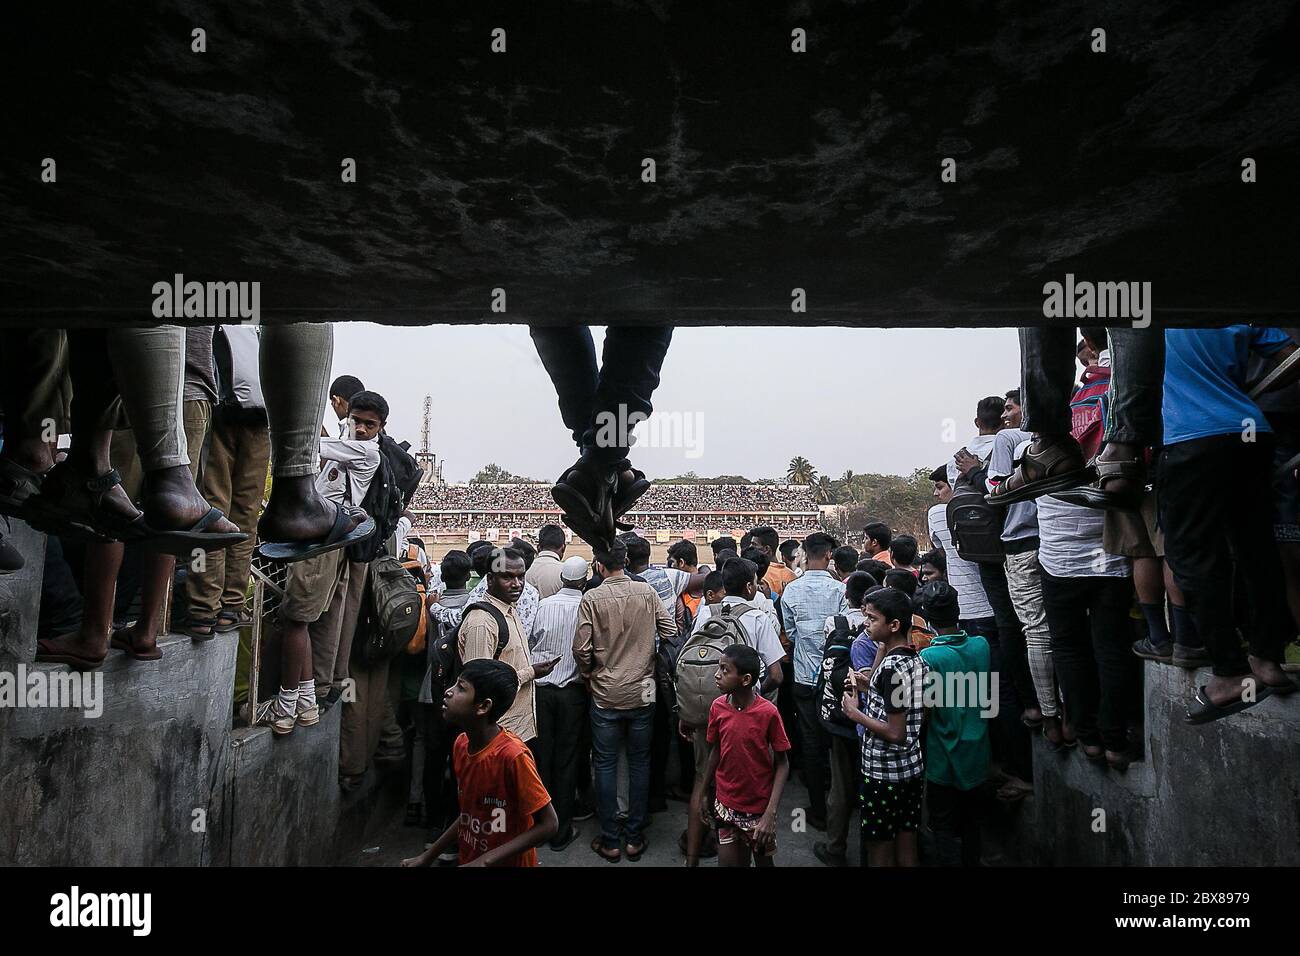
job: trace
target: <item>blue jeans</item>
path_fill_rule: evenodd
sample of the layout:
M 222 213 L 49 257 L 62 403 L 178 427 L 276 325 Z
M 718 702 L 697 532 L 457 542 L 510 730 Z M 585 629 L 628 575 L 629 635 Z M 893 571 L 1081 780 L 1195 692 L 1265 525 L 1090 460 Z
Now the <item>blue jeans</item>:
M 627 710 L 602 709 L 593 702 L 591 708 L 591 723 L 595 785 L 602 844 L 608 849 L 621 848 L 619 823 L 617 819 L 617 766 L 620 747 L 626 745 L 629 777 L 629 812 L 621 834 L 630 844 L 640 844 L 647 820 L 650 773 L 650 754 L 653 731 L 654 704 Z

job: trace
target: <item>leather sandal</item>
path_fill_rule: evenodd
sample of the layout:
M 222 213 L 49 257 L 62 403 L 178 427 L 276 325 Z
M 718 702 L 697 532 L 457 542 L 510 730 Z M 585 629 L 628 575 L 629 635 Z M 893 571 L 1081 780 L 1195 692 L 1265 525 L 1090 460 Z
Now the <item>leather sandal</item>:
M 1026 449 L 1011 475 L 986 496 L 986 501 L 994 505 L 1015 503 L 1029 500 L 1091 483 L 1097 475 L 1091 466 L 1083 464 L 1081 450 L 1072 437 L 1066 436 L 1047 444 L 1035 454 Z
M 1104 461 L 1094 458 L 1089 467 L 1093 467 L 1098 475 L 1096 485 L 1087 485 L 1056 493 L 1051 496 L 1061 500 L 1086 507 L 1100 509 L 1136 511 L 1140 508 L 1147 481 L 1146 467 L 1143 461 L 1135 459 Z M 1136 491 L 1124 492 L 1108 491 L 1105 486 L 1108 480 L 1127 480 Z

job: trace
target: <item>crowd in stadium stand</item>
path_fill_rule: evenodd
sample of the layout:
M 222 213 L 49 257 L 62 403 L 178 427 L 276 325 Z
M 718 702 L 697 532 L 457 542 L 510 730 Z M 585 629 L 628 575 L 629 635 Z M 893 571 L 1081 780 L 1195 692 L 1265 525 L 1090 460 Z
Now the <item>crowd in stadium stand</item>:
M 633 514 L 661 514 L 671 512 L 746 514 L 765 512 L 817 512 L 810 486 L 775 484 L 674 484 L 654 484 L 636 504 Z M 555 512 L 557 507 L 550 494 L 550 485 L 545 483 L 509 484 L 470 484 L 448 484 L 441 487 L 427 485 L 418 489 L 410 505 L 413 511 L 432 510 L 448 510 L 474 512 L 504 511 L 511 512 Z

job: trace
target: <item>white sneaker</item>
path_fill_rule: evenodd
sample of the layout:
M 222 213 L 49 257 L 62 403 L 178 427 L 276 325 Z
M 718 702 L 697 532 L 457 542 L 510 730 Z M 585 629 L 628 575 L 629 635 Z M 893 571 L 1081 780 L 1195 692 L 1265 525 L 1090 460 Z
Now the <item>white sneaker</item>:
M 276 706 L 278 699 L 273 697 L 269 700 L 261 702 L 258 706 L 255 714 L 249 717 L 247 703 L 242 709 L 245 717 L 248 721 L 250 726 L 269 726 L 275 735 L 285 735 L 292 732 L 297 722 L 296 714 L 282 714 Z
M 296 725 L 311 726 L 317 724 L 320 718 L 320 709 L 314 693 L 305 695 L 300 693 L 297 700 L 296 713 Z

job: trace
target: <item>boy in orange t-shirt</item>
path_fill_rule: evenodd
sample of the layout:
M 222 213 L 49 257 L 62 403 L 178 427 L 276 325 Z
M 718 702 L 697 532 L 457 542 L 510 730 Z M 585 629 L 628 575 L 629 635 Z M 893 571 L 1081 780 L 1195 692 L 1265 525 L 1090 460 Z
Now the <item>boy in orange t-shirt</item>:
M 401 866 L 427 866 L 458 841 L 460 866 L 538 866 L 535 848 L 558 832 L 558 817 L 538 773 L 530 750 L 516 735 L 499 727 L 497 720 L 513 703 L 518 687 L 518 676 L 513 667 L 497 660 L 479 659 L 466 662 L 456 683 L 444 695 L 442 714 L 447 723 L 465 730 L 453 744 L 453 765 L 458 787 L 459 817 L 421 856 L 403 860 Z

